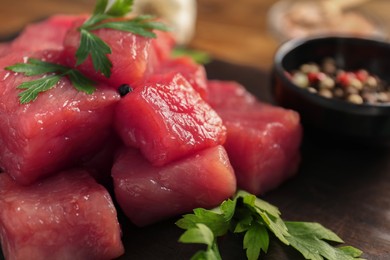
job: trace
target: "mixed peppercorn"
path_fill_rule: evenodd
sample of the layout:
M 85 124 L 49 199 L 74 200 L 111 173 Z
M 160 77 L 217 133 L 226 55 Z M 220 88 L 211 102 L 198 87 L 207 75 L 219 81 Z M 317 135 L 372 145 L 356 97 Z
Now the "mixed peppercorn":
M 299 70 L 287 73 L 293 82 L 298 86 L 318 95 L 328 98 L 335 98 L 347 101 L 356 104 L 377 104 L 390 102 L 390 86 L 386 82 L 375 75 L 363 69 L 361 69 L 354 71 L 346 71 L 337 67 L 335 60 L 331 58 L 326 58 L 320 64 L 312 62 L 301 65 Z

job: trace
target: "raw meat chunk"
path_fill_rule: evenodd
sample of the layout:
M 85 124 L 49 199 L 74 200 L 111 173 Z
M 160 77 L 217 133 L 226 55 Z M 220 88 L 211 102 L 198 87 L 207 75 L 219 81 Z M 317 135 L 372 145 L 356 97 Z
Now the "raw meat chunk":
M 102 73 L 96 71 L 93 66 L 92 61 L 90 57 L 82 64 L 76 67 L 81 72 L 99 82 L 105 82 L 116 89 L 123 84 L 128 84 L 133 87 L 136 86 L 143 77 L 145 72 L 148 68 L 149 58 L 152 39 L 140 36 L 127 32 L 110 29 L 99 29 L 92 32 L 96 35 L 111 47 L 112 54 L 107 55 L 113 65 L 110 78 L 106 78 Z M 75 67 L 76 63 L 75 55 L 80 43 L 80 33 L 78 29 L 86 19 L 79 19 L 69 31 L 64 40 L 64 54 L 66 58 L 66 63 L 70 66 Z
M 299 114 L 293 111 L 269 105 L 258 101 L 238 83 L 218 81 L 210 81 L 208 85 L 210 104 L 214 108 L 224 121 L 227 128 L 227 139 L 224 146 L 226 149 L 236 174 L 238 187 L 258 195 L 266 192 L 276 187 L 297 172 L 297 170 L 300 160 L 300 146 L 302 135 Z
M 70 15 L 55 15 L 41 22 L 33 23 L 26 26 L 25 28 L 17 38 L 11 42 L 10 47 L 12 51 L 19 51 L 26 50 L 31 51 L 46 50 L 50 49 L 54 50 L 58 50 L 63 49 L 63 43 L 65 36 L 67 32 L 75 21 L 80 18 L 80 16 Z
M 76 90 L 66 78 L 61 79 L 56 87 L 39 95 L 35 101 L 24 105 L 20 104 L 18 94 L 22 91 L 16 88 L 21 83 L 37 77 L 27 77 L 3 69 L 7 66 L 21 61 L 25 58 L 17 53 L 13 53 L 0 59 L 0 167 L 20 184 L 29 184 L 42 177 L 74 164 L 82 157 L 94 153 L 103 145 L 108 136 L 112 135 L 112 119 L 115 106 L 120 98 L 116 91 L 103 85 L 98 86 L 96 91 L 91 95 Z M 42 58 L 53 62 L 58 60 L 59 52 L 45 52 L 32 55 L 36 58 Z
M 115 122 L 117 131 L 126 145 L 139 148 L 143 154 L 152 164 L 161 166 L 177 159 L 187 156 L 203 149 L 224 143 L 225 139 L 226 131 L 221 119 L 213 109 L 209 106 L 183 77 L 179 74 L 172 73 L 159 76 L 151 77 L 143 87 L 139 87 L 122 98 L 116 109 L 115 118 Z
M 158 63 L 162 62 L 171 58 L 171 55 L 172 51 L 176 44 L 175 40 L 173 36 L 170 32 L 166 32 L 157 30 L 153 32 L 156 33 L 156 38 L 152 39 L 151 43 L 152 45 L 152 51 L 153 51 Z
M 211 208 L 218 205 L 224 200 L 233 195 L 236 189 L 236 182 L 234 173 L 225 150 L 222 146 L 216 146 L 200 151 L 200 152 L 162 167 L 154 167 L 146 160 L 142 156 L 136 149 L 130 148 L 122 149 L 119 154 L 113 167 L 112 174 L 114 181 L 114 187 L 116 198 L 122 209 L 132 222 L 139 226 L 144 226 L 180 214 L 188 212 L 197 207 Z
M 34 185 L 28 186 L 21 186 L 14 182 L 6 173 L 0 174 L 0 234 L 3 253 L 7 260 L 19 260 L 32 259 L 36 260 L 57 259 L 69 259 L 78 260 L 92 259 L 96 260 L 113 259 L 123 254 L 124 250 L 121 240 L 121 234 L 115 208 L 109 194 L 101 185 L 97 184 L 86 171 L 75 170 L 60 173 Z
M 207 78 L 205 69 L 203 66 L 196 63 L 189 57 L 180 57 L 178 58 L 168 59 L 162 62 L 154 73 L 155 74 L 161 74 L 175 72 L 179 72 L 192 86 L 201 96 L 202 98 L 206 98 L 207 88 Z
M 236 112 L 240 113 L 245 114 L 244 112 L 253 107 L 259 104 L 257 99 L 241 85 L 239 83 L 232 81 L 210 80 L 206 83 L 210 89 L 211 94 L 207 101 L 212 107 L 218 108 L 221 112 L 225 111 L 230 112 Z

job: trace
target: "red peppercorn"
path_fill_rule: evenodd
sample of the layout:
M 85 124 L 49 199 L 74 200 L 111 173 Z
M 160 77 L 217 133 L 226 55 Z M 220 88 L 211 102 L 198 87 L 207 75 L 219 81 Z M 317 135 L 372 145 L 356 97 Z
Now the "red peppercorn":
M 337 75 L 337 79 L 336 79 L 339 84 L 343 87 L 348 87 L 350 84 L 352 78 L 355 78 L 355 75 L 353 73 L 349 72 L 343 72 L 345 71 L 341 72 Z
M 359 70 L 356 72 L 355 73 L 356 78 L 360 80 L 362 82 L 366 82 L 369 75 L 369 74 L 366 70 L 360 69 L 362 70 Z
M 309 83 L 313 85 L 318 83 L 323 80 L 327 77 L 326 74 L 325 74 L 321 72 L 311 72 L 307 73 L 307 78 L 308 76 Z
M 318 73 L 314 72 L 310 72 L 306 74 L 308 75 L 307 76 L 310 84 L 314 84 L 318 83 L 319 79 L 318 78 Z

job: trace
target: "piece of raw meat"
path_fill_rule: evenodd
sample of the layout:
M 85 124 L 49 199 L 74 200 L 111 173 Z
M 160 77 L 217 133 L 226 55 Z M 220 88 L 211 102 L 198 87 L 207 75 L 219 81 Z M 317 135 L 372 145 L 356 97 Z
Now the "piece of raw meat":
M 156 38 L 152 39 L 151 43 L 152 47 L 153 55 L 156 57 L 157 61 L 156 59 L 157 64 L 158 64 L 164 61 L 172 58 L 172 51 L 174 48 L 176 44 L 176 42 L 172 34 L 173 33 L 162 31 L 157 30 L 153 32 L 156 34 Z
M 88 57 L 86 61 L 77 67 L 81 72 L 98 82 L 104 82 L 116 89 L 123 84 L 128 84 L 133 87 L 138 85 L 139 81 L 143 79 L 144 74 L 148 70 L 149 60 L 156 61 L 156 57 L 150 57 L 151 53 L 155 53 L 150 51 L 152 39 L 140 36 L 127 32 L 110 29 L 99 29 L 92 32 L 110 46 L 112 53 L 107 55 L 110 61 L 111 61 L 113 66 L 111 70 L 111 74 L 110 78 L 106 78 L 102 73 L 95 70 L 92 63 L 91 57 Z M 76 60 L 75 55 L 80 43 L 80 32 L 78 29 L 86 19 L 79 19 L 69 31 L 64 40 L 64 54 L 66 58 L 66 62 L 69 66 L 76 67 Z
M 191 85 L 201 96 L 201 97 L 205 99 L 207 94 L 207 78 L 205 68 L 201 65 L 196 63 L 189 57 L 184 56 L 182 57 L 168 59 L 162 62 L 161 63 L 153 74 L 161 74 L 163 75 L 167 73 L 175 72 L 179 72 Z
M 13 53 L 0 59 L 0 167 L 14 178 L 18 183 L 29 184 L 42 177 L 74 164 L 79 161 L 81 157 L 94 153 L 101 148 L 105 141 L 112 133 L 112 126 L 114 109 L 120 97 L 113 89 L 103 85 L 98 85 L 96 91 L 90 95 L 76 90 L 66 78 L 61 79 L 55 88 L 40 94 L 36 100 L 27 104 L 20 104 L 18 95 L 22 90 L 15 88 L 21 83 L 41 76 L 29 77 L 5 70 L 5 67 L 22 61 L 26 58 L 17 53 Z M 50 52 L 38 53 L 32 56 L 53 62 L 58 60 L 59 52 Z
M 32 259 L 36 260 L 57 259 L 67 259 L 80 260 L 91 259 L 98 260 L 113 259 L 123 254 L 124 250 L 121 240 L 121 233 L 114 205 L 108 192 L 91 177 L 85 170 L 73 170 L 63 172 L 30 186 L 21 186 L 14 182 L 6 173 L 0 174 L 0 232 L 3 254 L 7 260 L 21 260 Z
M 72 15 L 55 15 L 43 21 L 27 25 L 17 38 L 13 40 L 10 44 L 10 51 L 23 51 L 27 50 L 30 51 L 47 50 L 51 49 L 54 50 L 58 50 L 63 49 L 63 42 L 66 34 L 76 20 L 80 19 L 80 16 Z
M 144 226 L 171 217 L 188 212 L 197 207 L 211 208 L 217 206 L 224 200 L 232 196 L 236 189 L 236 181 L 234 173 L 225 150 L 222 146 L 216 146 L 201 151 L 183 159 L 171 163 L 162 167 L 156 167 L 151 165 L 136 149 L 130 148 L 125 148 L 120 151 L 113 167 L 112 174 L 114 181 L 114 188 L 116 199 L 124 212 L 135 225 Z
M 122 98 L 116 108 L 115 119 L 115 126 L 123 142 L 128 146 L 139 148 L 143 154 L 152 164 L 161 166 L 177 159 L 182 158 L 206 148 L 225 143 L 226 129 L 221 119 L 213 109 L 206 103 L 181 74 L 171 73 L 152 77 L 145 83 L 143 87 L 139 87 Z
M 300 147 L 302 135 L 302 131 L 299 114 L 293 111 L 273 106 L 260 102 L 242 86 L 235 82 L 213 81 L 209 81 L 208 86 L 210 104 L 222 118 L 227 128 L 227 139 L 224 146 L 226 149 L 236 174 L 238 187 L 257 195 L 264 193 L 276 187 L 296 173 L 300 160 Z

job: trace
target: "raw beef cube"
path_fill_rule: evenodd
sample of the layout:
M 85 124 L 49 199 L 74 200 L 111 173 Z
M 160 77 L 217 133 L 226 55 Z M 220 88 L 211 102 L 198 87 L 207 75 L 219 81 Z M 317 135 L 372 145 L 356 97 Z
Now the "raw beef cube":
M 99 29 L 92 32 L 96 35 L 111 47 L 112 53 L 108 55 L 109 60 L 112 62 L 111 77 L 107 78 L 101 73 L 96 71 L 93 66 L 91 58 L 89 56 L 86 61 L 77 67 L 81 72 L 97 81 L 105 82 L 116 89 L 123 84 L 128 84 L 134 87 L 143 77 L 145 72 L 148 68 L 149 59 L 151 59 L 150 54 L 151 43 L 152 39 L 140 36 L 127 32 L 110 29 Z M 76 64 L 76 60 L 75 55 L 80 43 L 80 33 L 78 29 L 86 19 L 80 19 L 67 34 L 64 41 L 64 50 L 67 64 L 74 67 Z
M 92 259 L 96 260 L 113 259 L 123 254 L 124 250 L 121 240 L 121 233 L 114 205 L 108 192 L 91 177 L 86 171 L 78 170 L 63 172 L 30 186 L 21 186 L 14 182 L 6 173 L 0 174 L 0 234 L 3 253 L 7 260 L 19 260 L 32 259 L 36 260 L 57 259 L 68 259 L 79 260 Z
M 68 15 L 55 15 L 41 22 L 31 24 L 27 25 L 18 37 L 10 43 L 11 50 L 16 51 L 27 50 L 32 51 L 45 50 L 49 49 L 58 50 L 63 48 L 63 43 L 65 36 L 67 32 L 75 21 L 80 18 L 80 16 Z
M 135 225 L 143 226 L 171 217 L 188 212 L 197 207 L 211 208 L 216 206 L 226 199 L 233 195 L 236 189 L 236 182 L 234 173 L 225 150 L 222 146 L 216 146 L 201 151 L 193 155 L 161 167 L 152 166 L 136 149 L 132 148 L 122 149 L 119 153 L 113 167 L 112 174 L 114 181 L 114 187 L 116 199 L 124 212 Z
M 194 62 L 191 58 L 187 57 L 181 57 L 177 58 L 164 60 L 153 74 L 161 74 L 173 72 L 179 72 L 192 86 L 201 96 L 202 98 L 206 98 L 207 88 L 207 78 L 205 68 L 201 65 Z
M 258 100 L 240 84 L 236 82 L 232 81 L 208 80 L 207 85 L 213 89 L 210 90 L 211 94 L 207 101 L 212 107 L 218 108 L 218 110 L 243 113 L 253 106 L 258 105 Z
M 152 50 L 155 54 L 156 59 L 157 57 L 157 62 L 159 63 L 166 60 L 171 58 L 172 51 L 176 44 L 175 40 L 172 34 L 169 32 L 159 31 L 157 30 L 153 32 L 156 33 L 157 37 L 151 40 L 152 48 Z
M 276 187 L 297 172 L 297 170 L 300 160 L 300 145 L 302 136 L 302 132 L 299 114 L 293 111 L 269 105 L 258 101 L 239 84 L 233 82 L 209 81 L 208 88 L 210 95 L 210 104 L 214 108 L 224 121 L 227 128 L 227 139 L 224 146 L 226 149 L 236 174 L 238 186 L 241 188 L 258 195 L 266 192 Z
M 226 134 L 226 130 L 221 119 L 213 109 L 209 106 L 183 77 L 179 74 L 172 73 L 159 76 L 151 77 L 143 87 L 139 87 L 122 98 L 116 109 L 115 118 L 115 122 L 117 131 L 126 145 L 139 148 L 143 154 L 152 164 L 161 166 L 175 160 L 209 147 L 224 143 Z
M 20 83 L 42 76 L 30 77 L 4 70 L 6 66 L 23 61 L 24 57 L 16 53 L 0 58 L 0 166 L 20 184 L 29 184 L 42 177 L 74 164 L 82 157 L 94 153 L 103 145 L 105 141 L 112 133 L 112 125 L 114 109 L 120 97 L 113 89 L 102 85 L 98 86 L 95 92 L 90 95 L 76 90 L 66 78 L 61 79 L 56 87 L 39 95 L 36 100 L 27 104 L 20 104 L 18 94 L 22 91 L 16 88 Z M 54 62 L 60 55 L 56 52 L 35 53 L 34 58 L 42 58 Z

